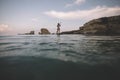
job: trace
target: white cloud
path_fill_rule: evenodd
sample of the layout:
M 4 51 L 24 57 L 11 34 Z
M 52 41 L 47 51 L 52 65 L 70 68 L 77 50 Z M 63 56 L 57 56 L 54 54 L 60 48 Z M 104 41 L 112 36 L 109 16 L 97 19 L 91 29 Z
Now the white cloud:
M 6 32 L 11 30 L 11 29 L 8 25 L 4 24 L 0 24 L 0 32 Z
M 80 4 L 86 1 L 84 0 L 77 0 L 73 3 L 78 4 Z
M 79 5 L 85 2 L 85 0 L 76 0 L 72 3 L 66 4 L 66 7 L 69 7 L 75 5 Z
M 66 12 L 59 12 L 54 10 L 45 12 L 46 15 L 57 18 L 62 19 L 83 19 L 88 20 L 96 18 L 105 17 L 109 16 L 120 15 L 120 7 L 108 7 L 102 6 L 98 6 L 92 9 L 86 10 L 81 10 Z

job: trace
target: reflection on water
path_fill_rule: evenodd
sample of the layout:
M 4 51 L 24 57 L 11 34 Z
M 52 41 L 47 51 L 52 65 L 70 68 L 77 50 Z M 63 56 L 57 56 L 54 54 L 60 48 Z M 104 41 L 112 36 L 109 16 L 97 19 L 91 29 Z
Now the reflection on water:
M 60 41 L 60 35 L 57 35 L 57 42 L 59 45 Z
M 93 36 L 73 35 L 42 35 L 38 36 L 0 36 L 0 78 L 2 78 L 5 80 L 11 79 L 12 80 L 63 80 L 71 80 L 75 79 L 82 80 L 89 80 L 87 79 L 94 80 L 116 80 L 116 78 L 120 79 L 119 77 L 120 69 L 120 36 Z
M 60 40 L 60 35 L 57 35 L 57 43 L 56 41 L 58 48 L 58 54 L 62 53 L 61 52 Z

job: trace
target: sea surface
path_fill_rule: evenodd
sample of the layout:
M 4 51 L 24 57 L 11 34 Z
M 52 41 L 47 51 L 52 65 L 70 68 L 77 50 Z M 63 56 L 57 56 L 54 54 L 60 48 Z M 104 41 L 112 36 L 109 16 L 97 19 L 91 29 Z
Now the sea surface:
M 28 36 L 22 35 L 18 35 L 14 36 L 0 36 L 0 80 L 120 80 L 120 36 L 95 36 L 75 35 L 26 35 Z

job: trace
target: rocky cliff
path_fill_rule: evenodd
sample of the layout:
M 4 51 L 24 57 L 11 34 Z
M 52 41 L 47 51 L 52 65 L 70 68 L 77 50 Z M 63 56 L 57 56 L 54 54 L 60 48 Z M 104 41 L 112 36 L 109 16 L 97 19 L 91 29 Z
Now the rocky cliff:
M 61 34 L 81 34 L 96 35 L 120 35 L 120 14 L 119 16 L 105 17 L 97 19 L 92 20 L 86 23 L 81 27 L 79 28 L 81 29 L 77 30 L 62 32 Z
M 104 35 L 120 35 L 120 14 L 119 16 L 105 17 L 97 19 L 91 20 L 93 21 L 90 21 L 82 26 L 80 29 L 80 32 L 84 34 L 89 34 Z

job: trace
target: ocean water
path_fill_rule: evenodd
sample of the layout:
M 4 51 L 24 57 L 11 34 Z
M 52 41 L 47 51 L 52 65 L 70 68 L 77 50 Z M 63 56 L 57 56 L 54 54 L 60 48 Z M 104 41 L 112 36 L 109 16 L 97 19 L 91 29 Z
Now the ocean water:
M 120 80 L 120 36 L 94 36 L 74 35 L 32 35 L 25 36 L 19 35 L 15 36 L 0 36 L 0 80 Z

